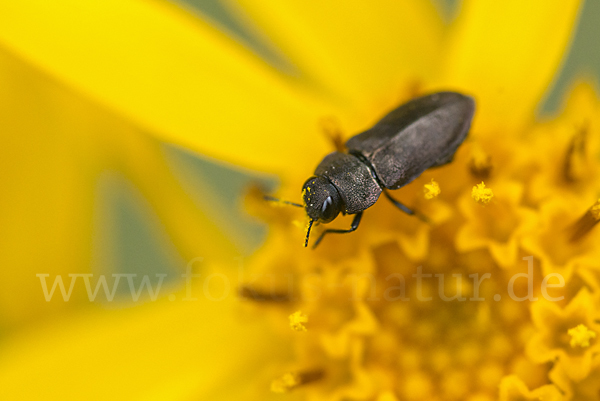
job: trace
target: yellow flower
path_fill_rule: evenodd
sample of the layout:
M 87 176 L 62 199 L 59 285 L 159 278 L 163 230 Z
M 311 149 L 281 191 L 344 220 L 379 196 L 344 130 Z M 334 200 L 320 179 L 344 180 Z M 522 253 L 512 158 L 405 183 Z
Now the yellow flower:
M 481 183 L 474 186 L 471 192 L 471 197 L 477 202 L 484 205 L 489 203 L 492 199 L 494 195 L 492 189 L 486 187 L 484 182 Z
M 593 243 L 598 230 L 579 219 L 595 210 L 596 145 L 583 146 L 599 135 L 597 94 L 587 89 L 574 96 L 556 124 L 534 122 L 534 111 L 558 68 L 579 11 L 579 1 L 464 1 L 458 19 L 446 28 L 431 3 L 419 1 L 369 3 L 239 0 L 231 4 L 266 35 L 289 62 L 292 69 L 279 72 L 218 31 L 174 5 L 163 1 L 109 0 L 98 2 L 21 0 L 0 6 L 0 42 L 5 60 L 19 64 L 1 78 L 10 82 L 24 70 L 19 87 L 45 87 L 38 80 L 64 83 L 57 90 L 89 127 L 108 120 L 113 109 L 118 118 L 93 136 L 112 141 L 104 147 L 119 149 L 121 163 L 148 179 L 163 178 L 172 184 L 159 190 L 143 179 L 135 183 L 151 194 L 185 199 L 159 162 L 156 138 L 247 168 L 280 175 L 282 198 L 296 200 L 301 185 L 321 158 L 336 147 L 318 127 L 323 118 L 336 116 L 343 137 L 362 131 L 395 105 L 423 92 L 449 88 L 473 95 L 478 106 L 470 138 L 449 165 L 425 174 L 397 193 L 399 199 L 429 218 L 431 224 L 401 213 L 382 200 L 366 212 L 360 230 L 349 235 L 330 236 L 313 252 L 302 249 L 304 212 L 300 209 L 272 208 L 255 189 L 248 194 L 247 208 L 271 224 L 271 233 L 240 276 L 214 259 L 206 261 L 203 299 L 184 303 L 185 290 L 141 307 L 112 311 L 92 310 L 47 326 L 44 333 L 10 334 L 0 367 L 0 387 L 7 398 L 80 399 L 83 393 L 88 399 L 268 399 L 270 389 L 309 399 L 429 400 L 560 399 L 596 373 L 593 358 L 598 346 L 569 348 L 568 330 L 582 323 L 596 332 L 598 298 Z M 232 256 L 233 248 L 203 216 L 191 223 L 178 200 L 158 203 L 191 252 Z M 484 178 L 494 190 L 494 200 L 475 212 L 472 191 Z M 74 143 L 97 150 L 96 141 L 86 142 L 89 132 L 74 124 L 63 144 L 68 148 Z M 61 151 L 48 160 L 69 163 L 58 168 L 70 171 L 88 155 L 65 155 Z M 422 189 L 434 175 L 443 191 L 433 200 L 425 200 Z M 190 245 L 188 224 L 204 225 L 201 249 Z M 67 226 L 58 241 L 89 238 L 89 232 Z M 576 224 L 578 234 L 559 238 L 556 223 Z M 209 295 L 230 285 L 239 289 L 217 303 Z M 548 131 L 561 140 L 544 142 L 544 153 L 531 146 Z M 547 165 L 565 154 L 562 179 Z M 547 280 L 546 274 L 569 271 L 562 286 Z M 290 329 L 306 322 L 298 310 L 310 317 L 310 329 L 301 335 Z M 42 115 L 30 120 L 34 133 L 53 117 Z M 476 195 L 487 204 L 492 193 L 477 186 Z M 530 300 L 561 296 L 561 304 Z M 551 373 L 563 378 L 564 388 L 550 382 Z M 103 114 L 87 117 L 78 107 Z M 82 206 L 77 197 L 66 209 Z M 332 224 L 346 227 L 348 217 Z M 14 117 L 13 129 L 25 118 Z M 52 96 L 40 109 L 49 109 Z M 144 158 L 148 146 L 155 153 Z
M 477 189 L 473 188 L 471 196 L 465 195 L 459 202 L 459 207 L 467 221 L 460 229 L 456 236 L 456 246 L 461 253 L 482 248 L 487 248 L 496 262 L 503 267 L 511 267 L 516 263 L 520 245 L 521 238 L 535 227 L 537 222 L 535 213 L 529 208 L 521 206 L 523 187 L 521 183 L 510 181 L 498 182 L 494 185 L 497 196 L 492 203 L 483 208 L 471 199 L 478 192 L 479 203 L 488 203 L 491 198 L 491 191 L 488 196 L 484 191 L 490 190 L 482 188 Z M 481 183 L 477 187 L 485 185 Z
M 568 377 L 576 381 L 580 381 L 589 375 L 593 359 L 600 349 L 600 346 L 592 335 L 588 335 L 589 346 L 572 346 L 577 344 L 584 345 L 581 341 L 574 342 L 576 333 L 572 328 L 582 326 L 593 333 L 600 329 L 600 325 L 596 322 L 600 315 L 597 304 L 585 287 L 577 295 L 563 310 L 553 302 L 544 302 L 540 301 L 532 306 L 532 318 L 537 330 L 536 334 L 530 339 L 527 345 L 527 353 L 533 361 L 539 362 L 556 361 L 556 366 L 562 366 Z
M 45 316 L 79 307 L 82 300 L 87 300 L 83 291 L 74 290 L 70 302 L 58 301 L 44 302 L 36 274 L 47 273 L 53 278 L 57 274 L 90 273 L 94 267 L 109 274 L 111 268 L 105 259 L 100 262 L 98 254 L 106 246 L 100 238 L 102 230 L 110 230 L 113 222 L 108 220 L 108 199 L 116 187 L 121 188 L 127 198 L 142 206 L 145 215 L 156 216 L 180 252 L 190 258 L 201 252 L 214 257 L 231 254 L 236 248 L 220 227 L 216 225 L 206 213 L 202 213 L 170 170 L 170 162 L 163 145 L 147 135 L 144 128 L 126 118 L 113 114 L 109 108 L 58 82 L 53 77 L 29 64 L 4 44 L 0 42 L 1 134 L 0 158 L 3 172 L 0 177 L 4 195 L 0 201 L 2 251 L 0 257 L 6 276 L 0 283 L 0 326 L 9 331 L 26 326 Z M 206 246 L 210 240 L 214 240 L 213 246 Z
M 543 386 L 533 391 L 529 391 L 526 385 L 516 376 L 508 376 L 501 381 L 500 388 L 500 401 L 533 400 L 556 401 L 564 400 L 560 391 L 555 385 L 549 385 Z
M 441 190 L 438 183 L 432 179 L 430 183 L 424 185 L 424 195 L 425 199 L 432 199 L 438 196 L 441 192 Z
M 571 347 L 581 346 L 582 347 L 590 347 L 590 339 L 596 338 L 596 332 L 592 331 L 582 324 L 580 324 L 576 327 L 568 330 L 568 334 L 572 337 L 570 343 Z
M 589 375 L 585 379 L 578 381 L 571 380 L 568 375 L 564 372 L 565 367 L 557 364 L 550 373 L 550 379 L 565 393 L 565 399 L 581 401 L 593 401 L 598 399 L 598 395 L 600 391 L 600 358 L 594 358 L 592 368 Z
M 530 202 L 536 203 L 558 195 L 562 197 L 575 197 L 581 199 L 594 199 L 597 194 L 597 189 L 600 182 L 597 159 L 600 152 L 600 138 L 593 133 L 598 132 L 600 106 L 596 100 L 597 95 L 591 86 L 583 84 L 575 86 L 561 116 L 557 119 L 535 127 L 531 137 L 533 142 L 529 145 L 546 156 L 532 160 L 536 172 L 531 179 L 529 186 Z
M 594 226 L 585 224 L 582 227 L 579 223 L 593 205 L 592 201 L 572 199 L 566 199 L 558 197 L 547 201 L 539 207 L 538 212 L 540 223 L 536 228 L 528 233 L 523 240 L 522 245 L 525 250 L 534 254 L 540 259 L 543 274 L 559 273 L 567 279 L 580 267 L 589 267 L 600 269 L 599 249 L 595 245 L 599 238 L 600 231 L 594 230 Z
M 292 314 L 289 317 L 290 326 L 293 330 L 298 331 L 305 331 L 307 330 L 304 324 L 308 322 L 308 317 L 305 315 L 300 311 L 297 311 Z

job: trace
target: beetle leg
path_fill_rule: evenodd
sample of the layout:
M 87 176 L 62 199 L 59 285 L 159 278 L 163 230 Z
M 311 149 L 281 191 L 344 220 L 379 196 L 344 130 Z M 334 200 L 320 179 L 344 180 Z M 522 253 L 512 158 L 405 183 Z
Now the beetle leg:
M 334 146 L 335 150 L 342 153 L 346 150 L 342 132 L 339 121 L 333 117 L 327 117 L 320 120 L 321 129 Z
M 431 221 L 424 215 L 409 208 L 397 200 L 395 199 L 390 195 L 389 195 L 388 191 L 385 190 L 383 191 L 385 195 L 394 205 L 407 214 L 415 216 L 427 223 L 431 223 Z
M 314 243 L 312 248 L 315 249 L 322 240 L 326 234 L 331 233 L 340 233 L 340 234 L 353 232 L 354 231 L 358 228 L 362 215 L 362 211 L 358 213 L 357 213 L 354 218 L 351 225 L 351 228 L 346 230 L 338 229 L 328 229 L 321 233 L 321 234 L 318 239 Z

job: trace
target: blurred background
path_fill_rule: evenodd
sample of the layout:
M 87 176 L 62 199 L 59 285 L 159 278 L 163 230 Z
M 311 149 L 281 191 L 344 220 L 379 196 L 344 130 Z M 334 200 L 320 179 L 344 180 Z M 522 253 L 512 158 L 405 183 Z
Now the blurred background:
M 165 275 L 163 297 L 183 286 L 180 276 L 189 260 L 199 255 L 217 258 L 223 254 L 247 256 L 260 246 L 268 227 L 246 215 L 241 206 L 241 196 L 250 182 L 260 181 L 268 188 L 277 188 L 278 177 L 260 175 L 218 162 L 178 147 L 145 137 L 143 132 L 105 110 L 97 110 L 14 54 L 0 42 L 0 135 L 2 142 L 0 153 L 0 260 L 3 275 L 0 281 L 0 343 L 65 315 L 86 309 L 129 308 L 145 303 L 147 299 L 132 303 L 126 286 L 117 287 L 116 302 L 106 302 L 101 293 L 96 302 L 90 304 L 83 286 L 74 287 L 69 303 L 57 297 L 46 303 L 37 273 L 48 274 L 48 287 L 57 274 L 137 274 L 136 285 L 140 285 L 142 275 Z M 540 118 L 556 112 L 575 78 L 600 76 L 600 1 L 588 1 L 584 6 L 571 48 L 560 73 L 539 110 Z M 243 18 L 230 10 L 224 0 L 181 0 L 172 2 L 197 18 L 204 19 L 253 52 L 283 74 L 293 76 L 297 73 L 290 62 Z M 436 0 L 436 5 L 447 23 L 451 22 L 460 6 L 459 0 Z M 26 139 L 22 133 L 33 133 Z M 226 245 L 211 246 L 213 242 Z

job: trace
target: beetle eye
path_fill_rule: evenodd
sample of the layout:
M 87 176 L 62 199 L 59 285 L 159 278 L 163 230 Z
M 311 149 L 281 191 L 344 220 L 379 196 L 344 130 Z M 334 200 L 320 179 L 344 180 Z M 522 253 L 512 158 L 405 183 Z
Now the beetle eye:
M 332 215 L 334 212 L 334 208 L 332 207 L 333 201 L 332 197 L 330 196 L 326 198 L 326 199 L 323 203 L 321 211 L 322 218 L 325 220 L 329 220 L 333 217 Z
M 321 209 L 322 214 L 325 214 L 326 209 L 333 203 L 332 199 L 330 195 L 324 202 L 322 206 L 322 211 Z

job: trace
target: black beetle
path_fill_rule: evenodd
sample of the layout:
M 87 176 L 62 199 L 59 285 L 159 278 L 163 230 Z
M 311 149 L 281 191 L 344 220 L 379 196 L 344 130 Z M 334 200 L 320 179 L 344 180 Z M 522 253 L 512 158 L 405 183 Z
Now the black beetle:
M 314 249 L 328 233 L 348 233 L 357 230 L 364 210 L 372 206 L 383 192 L 391 202 L 406 213 L 414 215 L 413 211 L 390 196 L 387 191 L 398 189 L 411 182 L 429 168 L 441 166 L 451 162 L 458 147 L 464 140 L 469 130 L 475 107 L 474 99 L 454 92 L 439 92 L 414 99 L 391 111 L 370 129 L 352 137 L 345 143 L 347 152 L 333 152 L 326 156 L 317 167 L 313 176 L 304 183 L 302 193 L 305 209 L 310 219 L 305 242 L 306 247 L 313 222 L 328 223 L 335 219 L 338 214 L 355 214 L 350 230 L 326 229 L 314 244 Z M 285 202 L 300 207 L 304 205 Z

